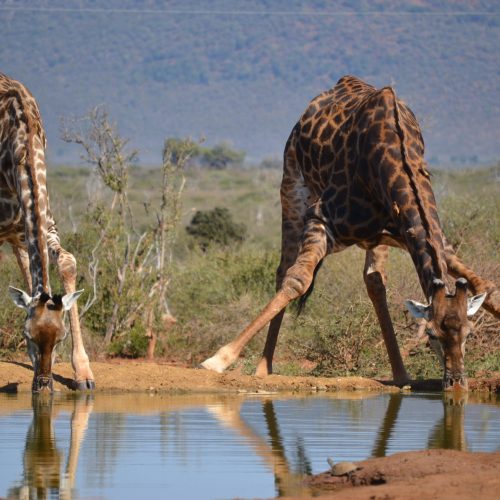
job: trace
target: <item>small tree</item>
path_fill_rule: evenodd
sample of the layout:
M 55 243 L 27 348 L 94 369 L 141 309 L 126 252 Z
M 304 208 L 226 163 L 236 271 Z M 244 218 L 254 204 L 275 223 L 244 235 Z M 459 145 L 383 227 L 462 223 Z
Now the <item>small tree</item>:
M 81 145 L 85 151 L 82 158 L 94 168 L 104 186 L 113 193 L 110 203 L 91 202 L 92 209 L 87 216 L 90 228 L 88 238 L 94 236 L 95 243 L 90 251 L 88 270 L 89 278 L 92 284 L 92 292 L 82 310 L 82 316 L 99 302 L 98 323 L 106 322 L 104 341 L 107 346 L 119 336 L 124 345 L 141 330 L 149 340 L 147 351 L 148 357 L 153 357 L 156 338 L 153 325 L 156 312 L 171 318 L 166 298 L 169 281 L 171 250 L 175 237 L 180 215 L 180 202 L 185 183 L 183 169 L 194 147 L 193 141 L 185 140 L 174 144 L 164 143 L 160 205 L 152 210 L 155 218 L 143 232 L 137 232 L 128 200 L 128 175 L 138 154 L 134 151 L 128 152 L 127 147 L 128 141 L 120 137 L 114 124 L 110 123 L 105 109 L 98 107 L 91 111 L 87 117 L 64 125 L 63 140 Z
M 244 162 L 245 152 L 232 149 L 227 143 L 221 143 L 209 148 L 203 148 L 201 152 L 202 154 L 202 162 L 211 168 L 218 169 L 224 169 L 231 165 L 238 165 Z
M 212 210 L 206 211 L 197 211 L 186 229 L 188 233 L 196 239 L 202 250 L 206 250 L 210 244 L 216 244 L 226 246 L 232 243 L 241 242 L 245 239 L 246 231 L 245 225 L 234 222 L 230 211 L 226 208 L 217 207 Z
M 203 166 L 214 169 L 224 169 L 230 166 L 242 164 L 245 158 L 245 152 L 233 149 L 228 143 L 223 142 L 210 147 L 202 147 L 201 144 L 205 139 L 201 138 L 198 144 L 193 144 L 190 157 L 193 159 L 193 163 L 197 163 L 199 166 Z M 175 156 L 177 149 L 185 142 L 181 139 L 172 137 L 166 140 L 166 145 L 173 153 L 173 159 L 175 162 Z

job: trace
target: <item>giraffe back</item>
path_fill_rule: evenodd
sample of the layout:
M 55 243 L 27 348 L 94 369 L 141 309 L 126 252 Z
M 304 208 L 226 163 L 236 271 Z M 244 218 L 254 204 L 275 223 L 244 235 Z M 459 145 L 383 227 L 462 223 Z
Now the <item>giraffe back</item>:
M 375 241 L 382 231 L 396 234 L 400 233 L 400 213 L 412 221 L 412 225 L 429 233 L 441 233 L 435 201 L 424 159 L 424 143 L 419 125 L 413 113 L 405 103 L 397 98 L 391 88 L 378 89 L 353 76 L 345 76 L 331 89 L 314 98 L 292 131 L 285 150 L 285 156 L 292 150 L 306 186 L 312 194 L 312 202 L 322 199 L 322 216 L 329 226 L 337 242 L 342 245 L 365 244 L 371 240 Z

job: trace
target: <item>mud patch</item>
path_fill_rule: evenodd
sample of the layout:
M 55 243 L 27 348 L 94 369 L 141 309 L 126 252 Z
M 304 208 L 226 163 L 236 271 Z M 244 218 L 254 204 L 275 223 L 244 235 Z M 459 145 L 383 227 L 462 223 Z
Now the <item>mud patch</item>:
M 316 494 L 337 499 L 421 499 L 425 498 L 448 499 L 497 499 L 500 486 L 500 452 L 492 453 L 473 453 L 449 450 L 429 450 L 422 451 L 397 453 L 389 457 L 375 458 L 357 462 L 359 469 L 347 476 L 335 477 L 328 471 L 311 477 L 306 482 Z
M 96 391 L 143 391 L 166 392 L 229 392 L 246 391 L 251 392 L 266 391 L 270 392 L 335 391 L 368 391 L 391 392 L 401 390 L 387 382 L 359 377 L 304 377 L 273 375 L 263 378 L 246 375 L 233 371 L 220 374 L 205 370 L 182 367 L 159 363 L 134 360 L 113 360 L 106 362 L 92 362 L 91 366 L 96 380 Z M 33 372 L 30 364 L 26 362 L 0 361 L 0 392 L 20 392 L 31 391 Z M 57 363 L 54 368 L 54 390 L 59 391 L 72 391 L 73 375 L 70 363 Z M 469 379 L 469 391 L 500 392 L 500 373 L 496 373 L 485 379 Z M 414 381 L 410 384 L 411 390 L 441 391 L 441 384 L 439 380 Z

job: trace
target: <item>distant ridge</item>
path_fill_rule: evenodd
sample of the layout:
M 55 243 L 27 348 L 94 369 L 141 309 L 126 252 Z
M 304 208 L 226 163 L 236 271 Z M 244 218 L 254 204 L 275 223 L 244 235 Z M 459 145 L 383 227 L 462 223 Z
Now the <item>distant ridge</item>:
M 24 82 L 38 98 L 49 137 L 49 162 L 78 162 L 78 149 L 59 140 L 60 116 L 80 116 L 96 104 L 106 104 L 121 133 L 139 149 L 142 163 L 158 164 L 165 136 L 205 136 L 209 145 L 226 140 L 256 162 L 266 156 L 280 156 L 290 129 L 311 98 L 331 86 L 344 74 L 356 74 L 377 87 L 391 84 L 416 113 L 422 125 L 429 160 L 446 164 L 492 162 L 500 159 L 500 11 L 494 2 L 413 0 L 403 3 L 392 0 L 376 3 L 367 1 L 215 0 L 210 2 L 110 0 L 104 4 L 90 0 L 16 1 L 0 0 L 0 71 Z

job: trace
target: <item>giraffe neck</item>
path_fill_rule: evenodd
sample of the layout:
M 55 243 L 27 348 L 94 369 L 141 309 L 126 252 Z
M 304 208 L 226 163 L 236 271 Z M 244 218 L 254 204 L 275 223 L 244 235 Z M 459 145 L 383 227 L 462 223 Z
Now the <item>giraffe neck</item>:
M 429 180 L 423 157 L 423 148 L 420 153 L 413 150 L 413 161 L 408 151 L 407 142 L 398 101 L 393 89 L 388 87 L 392 95 L 394 103 L 394 116 L 396 131 L 400 139 L 401 173 L 408 180 L 403 200 L 411 199 L 413 203 L 402 203 L 403 207 L 401 215 L 401 229 L 416 268 L 422 289 L 427 299 L 430 296 L 434 279 L 441 279 L 448 274 L 444 256 L 444 237 L 440 224 L 433 192 Z M 396 191 L 391 189 L 391 194 L 396 198 L 393 202 L 399 211 L 400 194 L 393 195 Z
M 418 201 L 407 206 L 399 205 L 399 199 L 393 200 L 393 208 L 399 212 L 397 217 L 400 233 L 405 241 L 415 266 L 421 286 L 426 298 L 430 296 L 434 279 L 444 280 L 447 275 L 447 267 L 445 257 L 444 235 L 441 228 L 434 199 L 430 187 L 426 191 L 427 195 L 424 199 L 420 190 L 413 191 L 413 195 Z
M 404 225 L 404 231 L 408 249 L 414 263 L 422 289 L 426 298 L 430 297 L 432 293 L 433 283 L 435 279 L 443 280 L 446 273 L 443 268 L 444 260 L 443 245 L 432 241 L 422 225 L 418 226 L 412 225 Z
M 37 107 L 33 97 L 26 95 L 14 87 L 10 92 L 4 94 L 4 100 L 8 101 L 7 111 L 10 119 L 8 123 L 15 129 L 11 132 L 12 157 L 17 193 L 23 216 L 25 231 L 25 241 L 28 253 L 33 297 L 40 292 L 50 293 L 50 287 L 48 270 L 49 260 L 47 245 L 47 216 L 48 202 L 46 184 L 44 145 L 44 137 Z

